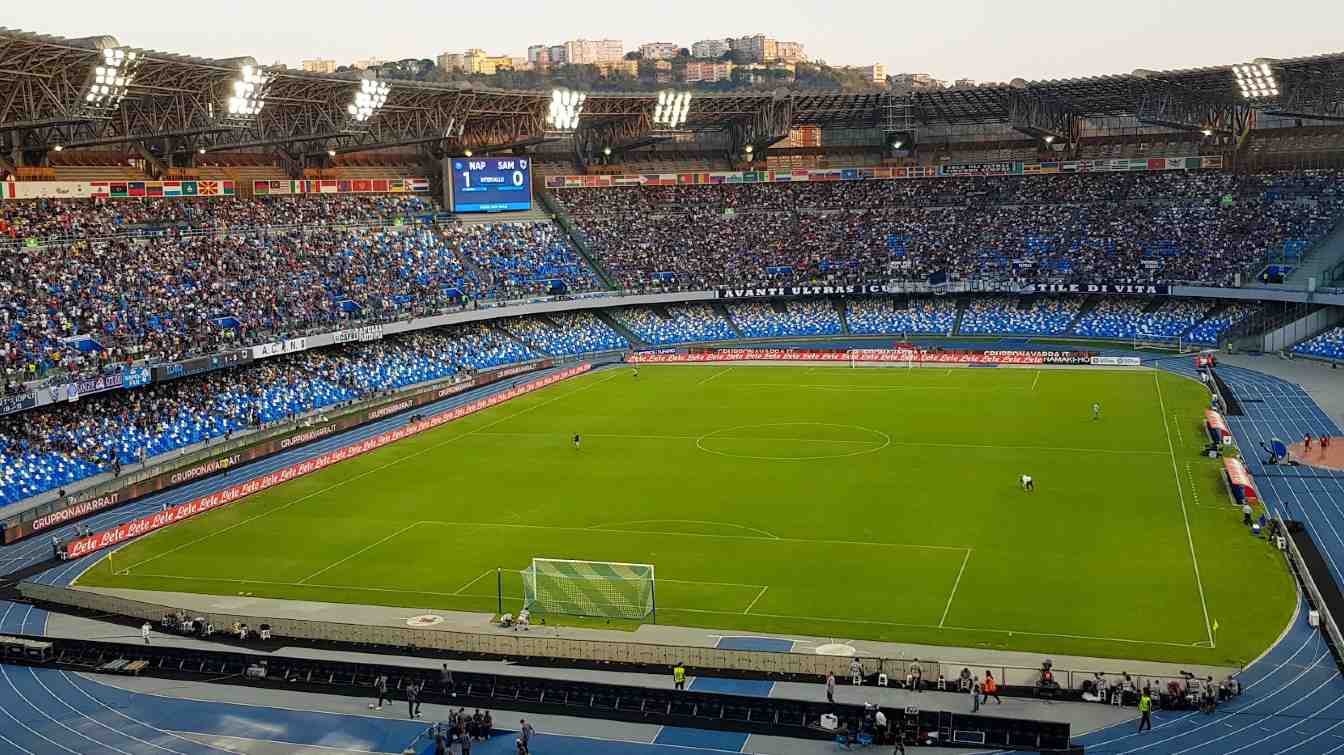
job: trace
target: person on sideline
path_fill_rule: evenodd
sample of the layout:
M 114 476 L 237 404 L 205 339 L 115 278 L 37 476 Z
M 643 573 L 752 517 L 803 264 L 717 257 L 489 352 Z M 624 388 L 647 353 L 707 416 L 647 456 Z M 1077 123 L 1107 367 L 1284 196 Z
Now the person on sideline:
M 677 690 L 685 690 L 686 669 L 680 661 L 674 667 L 673 671 L 674 683 L 674 688 Z
M 996 700 L 996 703 L 1001 705 L 1002 701 L 998 693 L 998 686 L 996 681 L 989 670 L 986 670 L 982 686 L 983 698 L 981 703 L 987 703 L 989 698 L 992 697 Z
M 150 636 L 152 629 L 151 624 L 147 621 L 142 624 L 141 633 L 143 640 L 146 645 L 150 645 Z
M 833 672 L 828 671 L 825 682 L 827 702 L 834 705 L 834 697 L 836 682 Z
M 385 674 L 379 674 L 375 679 L 373 683 L 374 690 L 377 694 L 377 700 L 376 704 L 370 704 L 369 708 L 375 710 L 382 710 L 384 704 L 387 700 L 387 678 Z
M 1139 699 L 1139 709 L 1141 716 L 1139 727 L 1139 733 L 1146 730 L 1151 731 L 1152 727 L 1151 719 L 1152 699 L 1146 688 Z

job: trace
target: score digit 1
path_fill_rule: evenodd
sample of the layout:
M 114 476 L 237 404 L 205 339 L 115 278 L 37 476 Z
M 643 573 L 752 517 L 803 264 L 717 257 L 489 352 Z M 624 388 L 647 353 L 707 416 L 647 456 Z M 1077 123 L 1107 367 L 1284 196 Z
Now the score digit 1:
M 470 187 L 470 171 L 462 171 L 461 174 L 463 178 L 464 185 L 465 189 Z

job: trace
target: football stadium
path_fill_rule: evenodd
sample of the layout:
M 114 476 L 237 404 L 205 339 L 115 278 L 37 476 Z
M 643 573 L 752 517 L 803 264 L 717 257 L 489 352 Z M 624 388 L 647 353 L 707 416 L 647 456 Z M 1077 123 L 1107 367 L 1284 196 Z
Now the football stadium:
M 1197 67 L 1146 69 L 1139 44 L 1131 72 L 984 83 L 836 64 L 764 34 L 680 44 L 576 40 L 511 58 L 475 48 L 430 59 L 278 62 L 155 49 L 132 38 L 0 29 L 0 753 L 313 755 L 317 753 L 812 754 L 849 751 L 1325 754 L 1344 750 L 1344 534 L 1344 52 L 1228 54 Z

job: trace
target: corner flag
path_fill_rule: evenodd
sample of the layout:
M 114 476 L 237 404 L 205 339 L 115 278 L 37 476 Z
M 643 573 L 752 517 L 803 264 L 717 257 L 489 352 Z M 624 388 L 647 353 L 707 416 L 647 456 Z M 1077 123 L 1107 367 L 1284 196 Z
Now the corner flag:
M 1215 619 L 1213 622 L 1212 628 L 1214 632 L 1217 632 L 1219 628 L 1219 622 Z

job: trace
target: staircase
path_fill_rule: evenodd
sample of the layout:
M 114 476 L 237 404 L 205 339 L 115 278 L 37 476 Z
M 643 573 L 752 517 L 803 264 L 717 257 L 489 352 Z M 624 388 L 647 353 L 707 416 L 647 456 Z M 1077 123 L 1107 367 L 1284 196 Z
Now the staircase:
M 962 298 L 957 301 L 957 309 L 950 335 L 955 336 L 960 335 L 960 327 L 966 308 L 967 299 Z
M 737 339 L 743 338 L 742 334 L 731 317 L 723 304 L 715 302 L 710 304 L 717 314 L 725 320 Z
M 1073 319 L 1063 331 L 1061 334 L 1075 334 L 1075 330 L 1082 319 L 1094 309 L 1100 301 L 1100 297 L 1088 297 Z
M 1333 230 L 1307 251 L 1298 265 L 1285 280 L 1285 285 L 1290 288 L 1307 289 L 1309 279 L 1315 278 L 1317 287 L 1337 286 L 1344 282 L 1344 221 L 1337 223 Z
M 610 309 L 600 309 L 590 310 L 596 317 L 617 333 L 623 337 L 635 348 L 648 345 L 634 333 L 630 330 L 617 318 L 612 314 Z M 662 317 L 661 314 L 655 313 L 655 316 Z
M 551 214 L 556 222 L 565 232 L 570 241 L 602 281 L 606 288 L 613 290 L 619 290 L 615 277 L 609 272 L 592 250 L 585 235 L 548 189 L 539 188 L 536 193 L 542 204 Z

